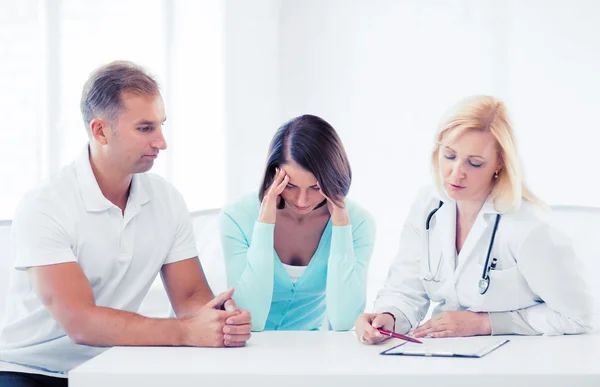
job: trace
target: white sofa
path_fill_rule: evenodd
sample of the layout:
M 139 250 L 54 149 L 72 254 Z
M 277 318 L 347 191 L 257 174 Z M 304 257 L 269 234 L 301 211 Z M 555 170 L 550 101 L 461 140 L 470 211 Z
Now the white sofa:
M 595 299 L 595 314 L 593 326 L 596 331 L 600 331 L 600 285 L 598 278 L 600 271 L 600 208 L 580 206 L 568 206 L 558 205 L 552 207 L 552 211 L 548 213 L 549 217 L 548 220 L 569 235 L 573 241 L 574 247 L 585 268 L 586 280 L 590 286 L 593 295 Z
M 10 231 L 11 221 L 5 220 L 0 220 L 0 322 L 4 313 L 4 309 L 6 302 L 6 293 L 11 271 L 12 271 L 10 259 Z
M 219 209 L 210 209 L 212 210 L 197 211 L 191 213 L 198 253 L 204 272 L 212 291 L 216 294 L 226 290 L 226 278 L 223 255 L 220 242 L 219 229 Z M 160 275 L 158 275 L 140 307 L 138 312 L 149 317 L 166 317 L 172 315 L 170 304 L 160 277 Z

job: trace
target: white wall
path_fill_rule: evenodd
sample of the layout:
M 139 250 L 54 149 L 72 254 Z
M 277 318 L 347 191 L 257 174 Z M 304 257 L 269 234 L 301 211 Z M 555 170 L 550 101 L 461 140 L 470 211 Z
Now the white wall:
M 170 169 L 167 174 L 183 195 L 190 210 L 217 208 L 223 205 L 225 192 L 225 135 L 224 131 L 225 113 L 225 69 L 223 65 L 225 56 L 224 0 L 179 0 L 171 2 L 172 24 L 168 33 L 166 49 L 168 71 L 165 82 L 168 87 L 163 89 L 167 111 L 167 130 L 168 152 L 164 155 L 171 158 L 167 164 Z
M 140 17 L 140 0 L 36 0 L 18 1 L 0 0 L 0 116 L 4 119 L 0 129 L 0 143 L 5 145 L 0 157 L 0 181 L 5 183 L 0 191 L 0 219 L 11 219 L 20 199 L 37 184 L 56 173 L 79 154 L 88 140 L 79 109 L 82 88 L 91 71 L 101 65 L 117 59 L 130 60 L 143 66 L 157 78 L 165 100 L 168 119 L 164 128 L 168 149 L 162 152 L 152 170 L 174 184 L 184 196 L 190 211 L 223 206 L 225 186 L 224 147 L 225 92 L 224 39 L 224 0 L 143 0 L 143 17 Z M 89 26 L 118 26 L 118 28 L 93 28 Z
M 257 190 L 271 137 L 283 118 L 280 109 L 279 79 L 280 68 L 279 63 L 279 15 L 282 4 L 279 0 L 258 0 L 254 1 L 236 0 L 228 0 L 225 4 L 225 33 L 226 101 L 225 105 L 226 117 L 225 135 L 226 147 L 226 183 L 227 201 L 233 200 L 246 192 Z
M 268 144 L 277 127 L 287 119 L 305 113 L 319 114 L 337 129 L 348 151 L 354 175 L 351 197 L 359 201 L 375 215 L 378 223 L 378 239 L 370 273 L 369 301 L 373 299 L 384 278 L 396 248 L 400 229 L 417 188 L 429 182 L 429 154 L 436 125 L 444 110 L 464 96 L 477 93 L 492 94 L 504 99 L 512 113 L 529 184 L 534 191 L 549 203 L 595 205 L 596 181 L 587 177 L 599 166 L 594 154 L 599 138 L 595 115 L 600 105 L 599 87 L 600 49 L 597 38 L 600 34 L 600 3 L 591 1 L 487 1 L 305 0 L 301 2 L 258 1 L 247 4 L 241 1 L 228 1 L 227 37 L 227 195 L 230 200 L 257 187 L 264 163 Z
M 598 206 L 598 170 L 600 166 L 598 159 L 598 148 L 600 140 L 600 126 L 597 116 L 600 109 L 600 3 L 592 0 L 562 1 L 527 0 L 510 2 L 511 13 L 509 35 L 509 66 L 506 80 L 510 82 L 510 105 L 517 128 L 529 184 L 543 199 L 552 204 L 573 204 Z

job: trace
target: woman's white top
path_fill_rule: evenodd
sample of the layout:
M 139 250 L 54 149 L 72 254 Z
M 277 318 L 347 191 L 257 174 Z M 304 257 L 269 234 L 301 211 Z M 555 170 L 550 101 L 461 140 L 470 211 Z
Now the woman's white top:
M 304 272 L 307 266 L 295 266 L 282 263 L 282 264 L 289 276 L 292 283 L 295 284 L 296 282 Z
M 466 310 L 489 313 L 493 334 L 539 334 L 552 335 L 581 333 L 590 330 L 593 313 L 593 302 L 590 290 L 584 279 L 584 268 L 574 251 L 570 238 L 544 221 L 543 209 L 524 201 L 518 211 L 502 213 L 490 258 L 498 259 L 496 269 L 490 271 L 490 287 L 483 296 L 478 289 L 497 212 L 489 198 L 482 207 L 457 257 L 455 248 L 456 230 L 456 203 L 431 187 L 422 190 L 413 204 L 402 230 L 399 251 L 390 268 L 386 282 L 375 303 L 375 312 L 391 312 L 396 318 L 396 331 L 402 333 L 417 326 L 424 318 L 431 302 L 437 303 L 432 315 L 445 311 Z M 439 206 L 440 201 L 445 202 L 431 219 L 428 244 L 425 229 L 426 218 L 431 211 Z M 428 248 L 430 260 L 428 264 Z

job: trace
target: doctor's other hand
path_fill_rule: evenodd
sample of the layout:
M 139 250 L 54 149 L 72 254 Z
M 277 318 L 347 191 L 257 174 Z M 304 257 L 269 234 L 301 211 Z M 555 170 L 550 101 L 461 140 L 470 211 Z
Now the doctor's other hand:
M 381 334 L 376 328 L 383 328 L 387 330 L 393 331 L 394 327 L 394 318 L 388 313 L 379 314 L 373 313 L 366 313 L 359 315 L 355 323 L 355 332 L 360 342 L 364 344 L 376 344 L 389 338 L 389 336 Z
M 450 337 L 461 337 L 483 335 L 491 335 L 491 324 L 488 313 L 484 312 L 460 311 L 445 311 L 432 318 L 415 329 L 412 333 L 416 338 L 431 337 L 435 338 Z
M 349 216 L 347 209 L 344 205 L 344 200 L 339 198 L 337 203 L 332 200 L 327 196 L 323 192 L 319 185 L 319 191 L 323 197 L 327 200 L 327 204 L 329 212 L 331 216 L 331 220 L 333 225 L 342 227 L 350 224 Z
M 283 191 L 289 182 L 289 178 L 283 169 L 279 168 L 276 168 L 276 172 L 272 183 L 268 190 L 264 193 L 259 212 L 258 223 L 275 224 L 276 219 L 277 207 L 279 196 Z

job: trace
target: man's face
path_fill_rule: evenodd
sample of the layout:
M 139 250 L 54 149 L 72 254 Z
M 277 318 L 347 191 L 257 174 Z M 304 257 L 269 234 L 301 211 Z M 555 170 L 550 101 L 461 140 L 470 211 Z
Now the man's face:
M 123 107 L 114 125 L 105 134 L 107 138 L 107 155 L 112 164 L 116 164 L 120 170 L 127 174 L 148 172 L 151 168 L 160 151 L 166 149 L 167 145 L 162 132 L 162 126 L 166 119 L 166 115 L 162 98 L 159 94 L 150 96 L 124 92 L 121 96 Z

